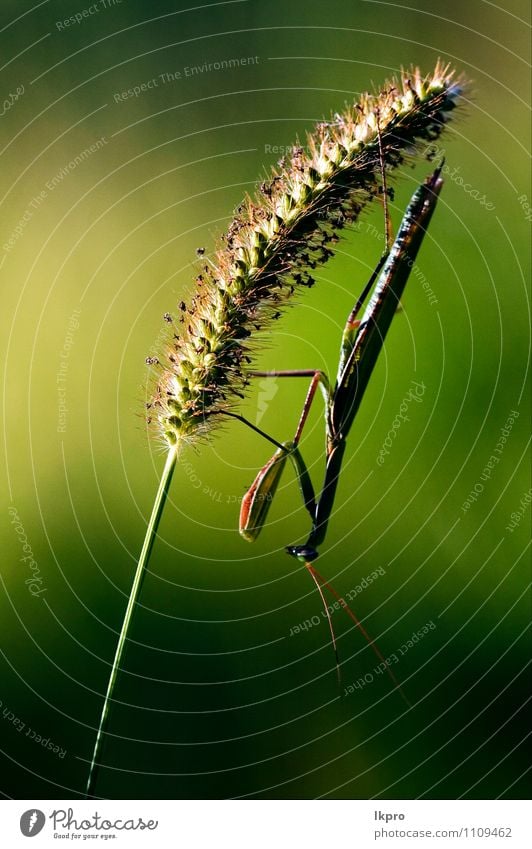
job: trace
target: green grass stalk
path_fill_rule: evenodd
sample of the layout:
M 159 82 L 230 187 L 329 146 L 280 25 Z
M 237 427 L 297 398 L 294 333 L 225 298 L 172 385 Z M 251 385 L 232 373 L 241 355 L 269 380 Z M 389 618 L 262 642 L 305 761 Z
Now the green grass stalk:
M 93 752 L 86 789 L 86 798 L 92 798 L 99 771 L 104 740 L 112 704 L 114 691 L 121 668 L 121 664 L 133 615 L 141 590 L 159 524 L 166 501 L 177 458 L 177 447 L 170 447 L 160 481 L 135 574 L 110 674 Z

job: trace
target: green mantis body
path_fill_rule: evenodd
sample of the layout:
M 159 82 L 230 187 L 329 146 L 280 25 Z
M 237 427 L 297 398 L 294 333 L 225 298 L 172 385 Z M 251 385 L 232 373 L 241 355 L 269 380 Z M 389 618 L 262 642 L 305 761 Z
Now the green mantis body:
M 276 452 L 260 471 L 243 500 L 240 518 L 240 533 L 249 541 L 256 539 L 264 523 L 287 458 L 292 461 L 306 507 L 311 519 L 311 529 L 305 544 L 287 546 L 286 552 L 307 565 L 318 557 L 318 547 L 324 542 L 332 510 L 348 436 L 387 333 L 397 309 L 410 273 L 435 208 L 442 183 L 439 167 L 415 192 L 406 210 L 395 241 L 383 255 L 362 294 L 348 317 L 342 337 L 336 383 L 331 387 L 324 373 L 319 371 L 253 372 L 258 376 L 313 376 L 294 441 L 279 444 Z M 309 474 L 298 447 L 301 432 L 316 390 L 320 385 L 326 404 L 326 465 L 324 481 L 319 496 L 316 498 Z M 356 318 L 365 299 L 374 285 L 374 290 L 361 321 Z

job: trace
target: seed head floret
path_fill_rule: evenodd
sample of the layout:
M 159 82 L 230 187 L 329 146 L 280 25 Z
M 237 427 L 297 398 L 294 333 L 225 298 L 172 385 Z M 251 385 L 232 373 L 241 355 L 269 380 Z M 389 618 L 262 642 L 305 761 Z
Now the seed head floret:
M 379 94 L 364 94 L 359 101 L 325 122 L 320 122 L 306 140 L 306 147 L 295 145 L 266 181 L 261 183 L 254 197 L 246 197 L 237 210 L 226 234 L 221 236 L 210 259 L 206 259 L 204 248 L 197 252 L 203 263 L 196 281 L 196 290 L 188 307 L 182 301 L 173 339 L 165 355 L 153 359 L 159 367 L 159 377 L 150 406 L 150 419 L 155 420 L 166 442 L 171 445 L 201 437 L 244 395 L 255 336 L 268 327 L 297 289 L 314 285 L 313 270 L 331 257 L 343 226 L 355 221 L 366 204 L 382 190 L 380 181 L 381 161 L 389 171 L 402 163 L 428 141 L 438 138 L 463 89 L 464 80 L 454 78 L 454 71 L 438 62 L 433 73 L 423 78 L 418 68 L 401 74 L 400 79 L 387 82 Z

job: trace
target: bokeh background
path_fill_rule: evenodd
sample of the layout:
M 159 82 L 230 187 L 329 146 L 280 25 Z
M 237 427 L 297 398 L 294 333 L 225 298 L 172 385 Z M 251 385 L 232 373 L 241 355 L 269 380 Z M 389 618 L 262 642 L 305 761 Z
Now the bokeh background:
M 338 688 L 326 621 L 310 577 L 283 553 L 283 545 L 304 539 L 308 524 L 289 470 L 271 509 L 271 522 L 253 548 L 237 535 L 239 501 L 271 448 L 235 421 L 208 444 L 183 455 L 171 489 L 116 694 L 96 793 L 105 798 L 519 798 L 527 795 L 527 652 L 529 503 L 527 377 L 530 344 L 528 280 L 529 184 L 529 22 L 525 2 L 428 2 L 237 0 L 195 6 L 181 2 L 2 2 L 1 235 L 3 410 L 1 649 L 1 793 L 14 798 L 78 798 L 82 795 L 109 670 L 163 459 L 160 445 L 147 434 L 143 414 L 149 370 L 144 358 L 157 354 L 167 329 L 161 317 L 191 292 L 197 246 L 209 250 L 243 195 L 294 140 L 331 111 L 412 62 L 429 71 L 441 56 L 473 80 L 464 109 L 440 141 L 447 157 L 446 186 L 418 261 L 436 300 L 412 277 L 354 428 L 320 570 L 345 595 L 386 658 L 396 653 L 417 631 L 427 631 L 392 667 L 413 707 L 407 709 L 361 635 L 341 611 L 333 613 L 343 674 Z M 334 374 L 342 323 L 382 250 L 382 210 L 375 206 L 270 335 L 257 360 L 261 367 L 323 368 Z M 280 439 L 289 439 L 307 388 L 299 381 L 259 382 L 242 407 L 248 417 Z M 431 165 L 422 160 L 402 171 L 392 209 L 394 224 Z M 322 474 L 322 415 L 318 402 L 310 420 L 303 451 L 317 481 Z M 424 386 L 381 465 L 376 462 L 413 380 Z M 208 64 L 231 59 L 236 68 L 208 71 Z M 138 97 L 121 94 L 145 83 Z

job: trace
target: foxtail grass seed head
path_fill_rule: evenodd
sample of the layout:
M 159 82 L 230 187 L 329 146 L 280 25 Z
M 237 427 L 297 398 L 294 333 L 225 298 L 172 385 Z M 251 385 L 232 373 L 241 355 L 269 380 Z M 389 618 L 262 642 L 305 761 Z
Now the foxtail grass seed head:
M 342 227 L 355 221 L 366 204 L 381 191 L 381 157 L 388 171 L 400 165 L 440 135 L 464 88 L 464 79 L 456 79 L 453 71 L 439 62 L 433 73 L 425 77 L 415 68 L 386 83 L 380 94 L 364 94 L 357 103 L 317 125 L 313 133 L 307 135 L 306 147 L 296 145 L 252 197 L 248 196 L 238 208 L 226 234 L 221 236 L 211 258 L 206 259 L 204 247 L 196 251 L 202 265 L 189 306 L 181 301 L 177 317 L 165 313 L 164 319 L 175 327 L 172 341 L 164 355 L 147 358 L 146 362 L 156 368 L 154 394 L 148 405 L 148 422 L 154 422 L 166 442 L 173 446 L 203 437 L 244 394 L 249 381 L 247 374 L 256 342 L 297 290 L 314 285 L 313 270 L 332 256 Z

